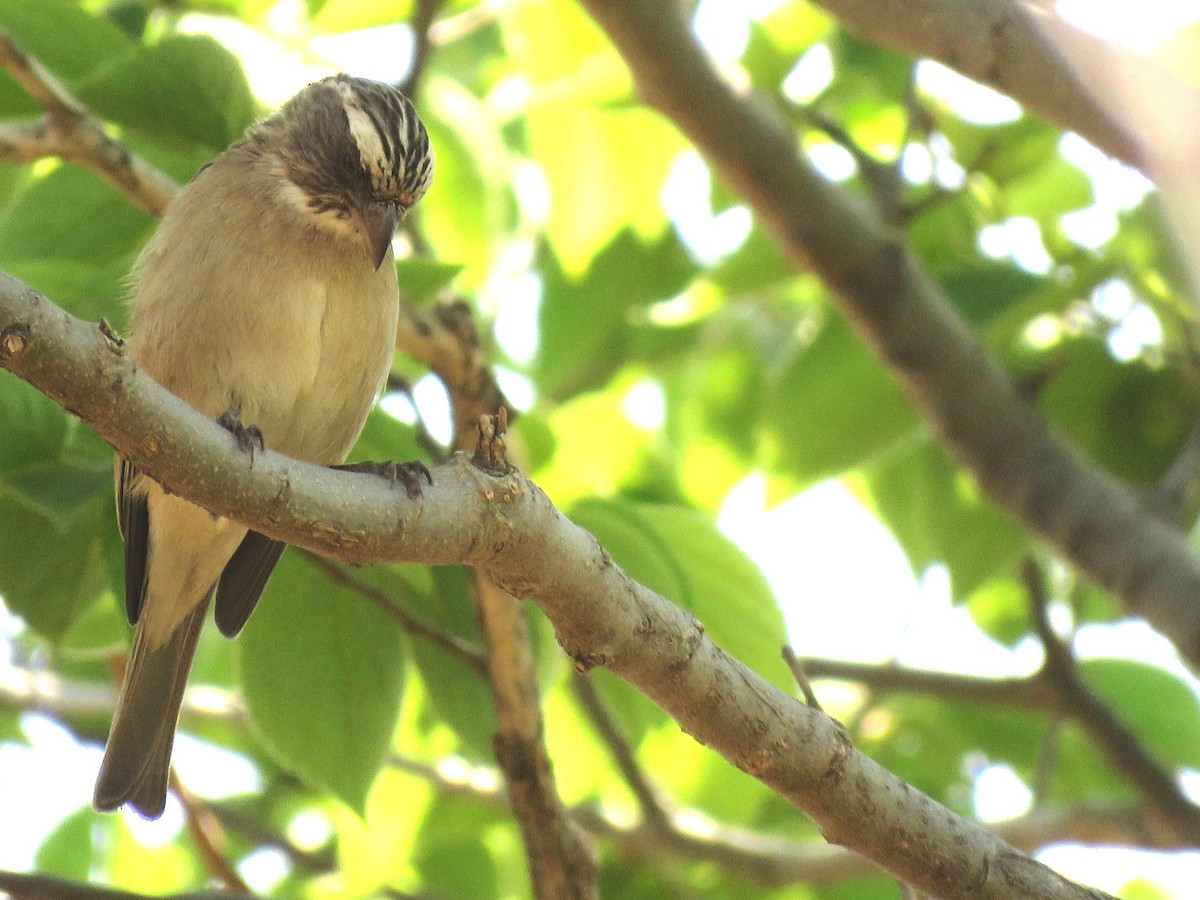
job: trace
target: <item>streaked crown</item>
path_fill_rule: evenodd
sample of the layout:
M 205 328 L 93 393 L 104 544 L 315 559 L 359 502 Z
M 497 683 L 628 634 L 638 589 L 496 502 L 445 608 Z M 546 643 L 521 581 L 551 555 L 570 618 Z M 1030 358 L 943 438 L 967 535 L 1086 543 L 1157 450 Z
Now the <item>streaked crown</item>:
M 341 219 L 353 208 L 369 202 L 396 204 L 402 213 L 421 199 L 432 179 L 433 157 L 425 128 L 409 100 L 398 90 L 384 83 L 338 74 L 312 83 L 297 94 L 279 111 L 249 132 L 245 142 L 261 152 L 276 152 L 286 166 L 289 180 L 304 192 L 309 208 L 319 213 L 332 212 Z

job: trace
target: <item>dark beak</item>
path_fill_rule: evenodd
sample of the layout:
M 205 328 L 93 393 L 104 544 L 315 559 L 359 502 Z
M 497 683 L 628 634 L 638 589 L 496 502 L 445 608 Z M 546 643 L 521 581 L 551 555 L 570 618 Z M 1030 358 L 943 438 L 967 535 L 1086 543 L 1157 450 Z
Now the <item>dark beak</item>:
M 401 205 L 391 202 L 367 201 L 354 209 L 352 214 L 355 224 L 361 235 L 368 256 L 375 270 L 379 269 L 387 254 L 403 211 Z

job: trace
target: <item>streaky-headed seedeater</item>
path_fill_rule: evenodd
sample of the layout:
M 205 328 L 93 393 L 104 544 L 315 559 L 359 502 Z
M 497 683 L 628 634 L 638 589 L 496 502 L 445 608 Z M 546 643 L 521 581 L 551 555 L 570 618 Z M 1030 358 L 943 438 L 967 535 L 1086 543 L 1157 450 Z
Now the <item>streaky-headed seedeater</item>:
M 225 424 L 246 449 L 258 444 L 311 463 L 335 465 L 345 461 L 387 376 L 395 344 L 399 298 L 391 245 L 400 218 L 424 195 L 432 179 L 433 159 L 425 128 L 407 98 L 386 84 L 338 74 L 310 85 L 201 170 L 172 201 L 134 270 L 129 349 L 138 367 L 199 411 Z M 214 596 L 216 624 L 227 637 L 236 635 L 254 609 L 284 545 L 169 493 L 125 460 L 116 460 L 118 517 L 125 542 L 126 611 L 136 630 L 93 800 L 97 810 L 111 811 L 126 803 L 152 819 L 164 810 L 172 745 L 185 685 L 205 614 Z

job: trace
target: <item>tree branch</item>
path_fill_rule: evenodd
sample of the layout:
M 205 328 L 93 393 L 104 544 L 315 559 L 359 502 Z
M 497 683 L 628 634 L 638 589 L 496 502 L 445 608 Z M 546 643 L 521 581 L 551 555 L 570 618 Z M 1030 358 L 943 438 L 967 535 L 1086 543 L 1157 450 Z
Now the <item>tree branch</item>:
M 487 648 L 487 658 L 498 728 L 493 738 L 493 750 L 506 779 L 510 804 L 525 844 L 535 896 L 541 900 L 598 900 L 599 859 L 593 842 L 568 813 L 557 792 L 552 766 L 544 739 L 544 728 L 524 607 L 502 589 L 486 570 L 472 572 L 473 599 Z
M 179 777 L 175 767 L 171 766 L 169 773 L 169 786 L 183 807 L 185 826 L 200 859 L 211 875 L 224 890 L 247 895 L 252 892 L 225 854 L 228 841 L 221 823 L 205 801 L 187 789 Z
M 1011 378 L 992 360 L 899 235 L 859 198 L 823 179 L 799 152 L 795 134 L 765 105 L 736 94 L 704 56 L 676 6 L 647 0 L 581 0 L 621 51 L 644 98 L 679 127 L 695 143 L 712 167 L 749 205 L 793 266 L 819 276 L 861 337 L 879 354 L 944 443 L 972 473 L 986 493 L 1091 579 L 1116 594 L 1132 614 L 1143 616 L 1168 636 L 1193 665 L 1200 665 L 1200 561 L 1183 535 L 1148 513 L 1129 489 L 1087 461 L 1055 434 L 1045 416 L 1018 392 Z
M 122 455 L 174 493 L 274 538 L 348 562 L 466 563 L 485 569 L 502 590 L 537 603 L 554 624 L 559 643 L 582 669 L 604 664 L 665 709 L 687 731 L 812 816 L 828 839 L 859 851 L 906 881 L 941 897 L 1002 898 L 1019 891 L 1048 898 L 1098 896 L 1074 885 L 909 786 L 854 749 L 838 725 L 763 680 L 712 643 L 692 616 L 627 577 L 591 535 L 571 523 L 518 471 L 489 476 L 461 453 L 434 469 L 434 481 L 417 500 L 382 478 L 330 470 L 264 451 L 249 459 L 222 429 L 159 386 L 135 366 L 111 331 L 76 319 L 13 278 L 0 276 L 0 365 L 39 388 L 92 427 Z
M 392 596 L 329 559 L 311 552 L 305 552 L 304 557 L 333 581 L 356 592 L 399 622 L 406 632 L 422 637 L 437 645 L 464 663 L 485 681 L 488 677 L 487 663 L 484 652 L 476 645 L 429 622 L 408 613 Z
M 671 858 L 714 864 L 727 872 L 764 886 L 777 887 L 793 884 L 825 885 L 881 874 L 877 866 L 859 854 L 825 844 L 799 841 L 708 821 L 696 829 L 680 821 L 665 832 L 644 821 L 633 825 L 618 823 L 589 807 L 576 807 L 571 813 L 588 831 L 611 842 L 620 854 L 652 863 Z M 997 834 L 1028 853 L 1056 843 L 1077 843 L 1092 846 L 1125 846 L 1172 851 L 1190 846 L 1170 839 L 1154 822 L 1154 815 L 1138 807 L 1082 806 L 1073 808 L 1036 810 L 1019 818 L 995 824 Z M 507 802 L 498 778 L 480 779 L 477 774 L 449 775 L 430 765 L 394 756 L 390 765 L 425 780 L 447 795 L 500 808 Z
M 1174 774 L 1161 764 L 1123 723 L 1112 709 L 1087 687 L 1080 676 L 1075 659 L 1068 645 L 1058 638 L 1049 621 L 1048 598 L 1042 574 L 1032 560 L 1026 560 L 1022 568 L 1022 575 L 1029 597 L 1034 627 L 1044 648 L 1044 662 L 1040 676 L 1058 695 L 1067 715 L 1081 727 L 1101 752 L 1111 767 L 1139 789 L 1166 829 L 1177 839 L 1200 847 L 1200 808 L 1191 802 L 1181 790 Z
M 826 678 L 858 683 L 873 691 L 885 694 L 900 691 L 928 694 L 939 698 L 959 701 L 970 704 L 991 704 L 1067 715 L 1069 711 L 1061 705 L 1060 697 L 1037 676 L 1017 678 L 989 678 L 908 668 L 893 663 L 871 664 L 813 657 L 800 660 L 809 678 Z
M 495 413 L 503 406 L 507 408 L 511 418 L 515 412 L 503 396 L 488 365 L 475 325 L 471 307 L 462 299 L 418 309 L 409 304 L 402 305 L 396 348 L 426 366 L 438 376 L 452 399 L 455 445 L 458 450 L 467 449 L 463 441 L 472 442 L 480 416 Z
M 934 59 L 968 77 L 1012 97 L 1028 109 L 1060 127 L 1078 133 L 1109 154 L 1151 176 L 1152 149 L 1112 104 L 1112 99 L 1088 80 L 1088 73 L 1073 68 L 1046 31 L 1047 26 L 1106 68 L 1136 73 L 1148 84 L 1169 85 L 1172 92 L 1184 89 L 1176 78 L 1150 61 L 1109 44 L 1029 4 L 1006 0 L 976 0 L 968 8 L 953 0 L 816 0 L 817 4 L 837 18 L 844 27 L 862 39 L 913 57 Z M 1191 89 L 1190 109 L 1200 113 L 1200 92 Z
M 399 90 L 411 99 L 415 97 L 427 64 L 432 44 L 430 33 L 437 13 L 442 5 L 443 0 L 417 0 L 410 23 L 413 33 L 414 45 L 410 69 L 403 82 L 398 86 Z
M 572 689 L 574 696 L 600 736 L 628 786 L 638 801 L 644 825 L 653 832 L 665 833 L 674 829 L 672 805 L 666 796 L 646 774 L 638 762 L 633 748 L 606 706 L 590 675 L 583 672 L 576 672 L 572 679 Z
M 149 214 L 159 217 L 178 187 L 172 179 L 129 151 L 124 145 L 107 134 L 101 121 L 92 114 L 45 70 L 38 61 L 23 50 L 8 32 L 0 30 L 0 63 L 26 92 L 43 107 L 45 114 L 39 122 L 0 125 L 0 160 L 7 162 L 33 162 L 46 157 L 58 157 L 92 170 Z

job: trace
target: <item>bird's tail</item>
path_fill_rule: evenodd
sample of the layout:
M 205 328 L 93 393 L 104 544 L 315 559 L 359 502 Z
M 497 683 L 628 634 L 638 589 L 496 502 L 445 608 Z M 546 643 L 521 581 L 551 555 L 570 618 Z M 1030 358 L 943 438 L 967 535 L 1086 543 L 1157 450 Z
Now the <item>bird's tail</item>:
M 154 819 L 161 815 L 165 806 L 172 746 L 183 695 L 202 625 L 212 597 L 211 593 L 197 605 L 179 625 L 165 644 L 151 649 L 145 634 L 145 616 L 138 624 L 109 737 L 95 788 L 93 804 L 98 811 L 111 812 L 127 802 L 146 818 Z

